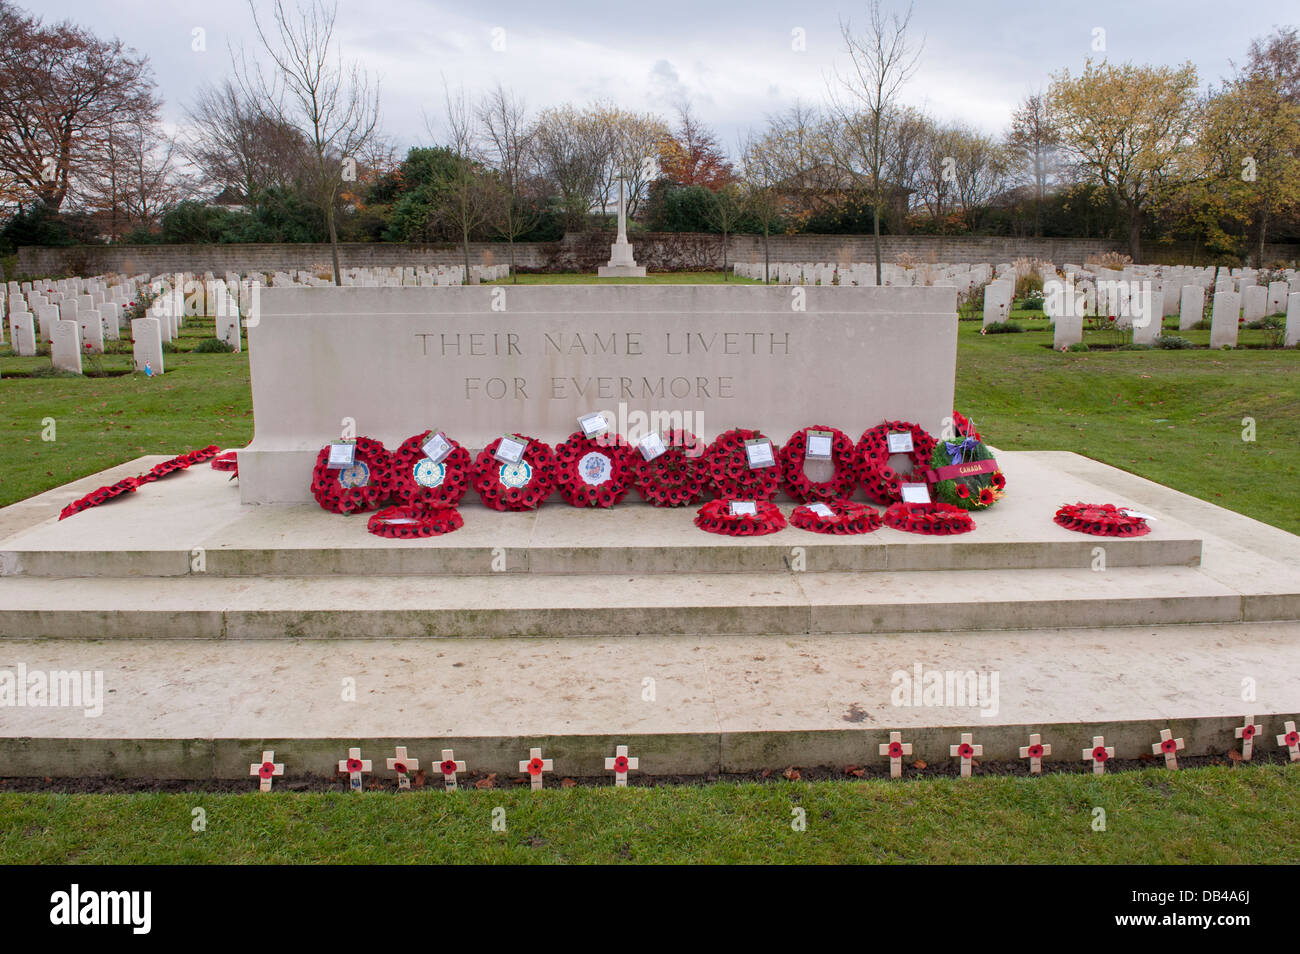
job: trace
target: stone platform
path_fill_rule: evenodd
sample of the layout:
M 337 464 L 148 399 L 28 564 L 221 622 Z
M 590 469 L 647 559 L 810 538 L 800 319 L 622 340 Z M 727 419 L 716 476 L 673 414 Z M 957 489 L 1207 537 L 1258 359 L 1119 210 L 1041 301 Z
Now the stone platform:
M 0 670 L 103 670 L 106 702 L 95 719 L 74 708 L 0 708 L 0 775 L 112 775 L 189 778 L 242 777 L 263 748 L 274 747 L 289 772 L 329 773 L 345 748 L 360 743 L 376 764 L 399 743 L 423 760 L 452 745 L 473 769 L 513 774 L 529 746 L 543 744 L 562 775 L 599 775 L 615 743 L 629 744 L 649 774 L 733 771 L 798 764 L 874 763 L 889 729 L 904 729 L 921 759 L 941 763 L 961 731 L 974 731 L 988 758 L 1014 758 L 1031 730 L 1054 744 L 1053 758 L 1074 762 L 1094 734 L 1105 734 L 1122 759 L 1145 753 L 1164 726 L 1187 740 L 1187 755 L 1224 751 L 1247 714 L 1265 725 L 1264 749 L 1300 706 L 1300 538 L 1114 469 L 1066 453 L 1001 453 L 1009 495 L 960 538 L 927 538 L 884 529 L 863 537 L 828 537 L 791 529 L 743 541 L 705 534 L 691 526 L 692 510 L 661 510 L 630 502 L 605 512 L 575 510 L 554 499 L 535 514 L 498 514 L 467 502 L 461 531 L 427 541 L 387 541 L 366 533 L 363 516 L 339 517 L 310 506 L 244 506 L 227 475 L 199 465 L 60 523 L 58 509 L 93 488 L 142 471 L 161 458 L 142 459 L 0 510 Z M 1087 537 L 1054 526 L 1055 507 L 1078 500 L 1129 505 L 1155 517 L 1151 535 L 1130 541 Z M 896 706 L 897 674 L 921 670 L 997 675 L 997 699 Z M 357 702 L 341 700 L 347 679 L 355 680 Z M 1243 680 L 1253 680 L 1254 701 L 1243 701 Z

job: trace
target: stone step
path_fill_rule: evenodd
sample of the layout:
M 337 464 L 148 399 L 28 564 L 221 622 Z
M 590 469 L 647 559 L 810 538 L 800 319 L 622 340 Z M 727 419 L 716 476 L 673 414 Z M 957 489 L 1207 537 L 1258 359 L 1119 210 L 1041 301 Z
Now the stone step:
M 1277 753 L 1275 735 L 1300 712 L 1300 629 L 1290 622 L 874 635 L 631 636 L 619 638 L 376 640 L 172 641 L 163 652 L 149 640 L 0 640 L 0 672 L 71 672 L 102 673 L 102 708 L 86 696 L 79 706 L 6 708 L 0 724 L 0 776 L 115 776 L 145 778 L 248 778 L 248 766 L 270 747 L 290 777 L 309 772 L 331 776 L 348 747 L 358 745 L 390 784 L 383 766 L 394 745 L 406 745 L 425 768 L 448 746 L 476 772 L 498 772 L 507 786 L 532 745 L 555 760 L 556 776 L 600 776 L 616 744 L 628 744 L 647 774 L 705 773 L 816 765 L 884 765 L 877 747 L 895 729 L 914 745 L 912 758 L 943 766 L 961 732 L 972 732 L 986 759 L 1016 760 L 1031 731 L 1053 746 L 1049 761 L 1081 766 L 1080 751 L 1101 733 L 1122 760 L 1148 756 L 1163 727 L 1185 740 L 1184 755 L 1219 754 L 1238 746 L 1232 731 L 1250 716 L 1265 727 L 1255 751 Z M 975 687 L 974 697 L 911 692 L 919 668 L 921 681 Z M 1253 679 L 1255 701 L 1242 702 L 1242 677 Z
M 8 637 L 293 638 L 570 636 L 574 635 L 888 633 L 930 631 L 1055 628 L 1300 619 L 1300 585 L 1256 589 L 1220 581 L 1197 567 L 1135 567 L 1097 572 L 1081 569 L 985 570 L 848 573 L 705 574 L 652 577 L 598 575 L 509 575 L 436 578 L 366 576 L 239 578 L 209 576 L 59 579 L 13 576 L 0 579 L 0 632 Z

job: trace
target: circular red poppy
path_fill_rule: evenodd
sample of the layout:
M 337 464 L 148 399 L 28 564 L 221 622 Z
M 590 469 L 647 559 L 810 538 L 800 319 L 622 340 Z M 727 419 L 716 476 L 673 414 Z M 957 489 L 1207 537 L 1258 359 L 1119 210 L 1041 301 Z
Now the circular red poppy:
M 273 778 L 275 769 L 273 762 L 263 762 L 259 769 L 259 777 L 263 779 Z
M 393 767 L 395 772 L 402 774 L 407 773 L 407 767 L 405 763 L 399 762 L 395 762 Z
M 1104 746 L 1096 746 L 1092 752 L 1093 761 L 1104 762 L 1109 758 L 1109 754 Z
M 614 761 L 614 768 L 616 772 L 625 773 L 628 771 L 629 763 L 627 756 L 617 756 Z
M 543 770 L 543 760 L 539 758 L 534 758 L 529 761 L 527 769 L 530 775 L 540 775 Z
M 1251 739 L 1256 733 L 1255 727 L 1252 723 L 1243 728 L 1243 732 L 1242 735 L 1243 739 Z
M 1175 740 L 1173 738 L 1161 741 L 1161 750 L 1167 753 L 1176 751 L 1177 746 Z
M 964 759 L 971 758 L 974 751 L 972 745 L 963 742 L 958 749 L 959 756 Z
M 1028 747 L 1027 749 L 1029 757 L 1034 758 L 1040 758 L 1043 754 L 1044 750 L 1042 744 L 1035 744 Z
M 454 775 L 457 771 L 457 763 L 453 760 L 446 760 L 441 763 L 440 768 L 444 775 Z
M 1300 732 L 1292 731 L 1285 736 L 1286 744 L 1289 746 L 1297 745 L 1300 741 Z
M 890 742 L 888 751 L 890 758 L 901 758 L 903 754 L 903 745 L 899 742 Z
M 348 758 L 346 765 L 348 773 L 356 773 L 362 771 L 362 763 L 359 759 Z

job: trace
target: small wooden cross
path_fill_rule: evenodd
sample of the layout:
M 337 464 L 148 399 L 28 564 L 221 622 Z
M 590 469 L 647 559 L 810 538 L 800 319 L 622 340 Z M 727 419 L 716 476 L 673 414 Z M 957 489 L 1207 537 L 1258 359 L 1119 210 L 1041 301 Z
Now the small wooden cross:
M 459 761 L 454 758 L 454 749 L 446 749 L 441 751 L 441 761 L 439 766 L 444 778 L 446 791 L 452 791 L 457 789 L 457 773 L 466 771 L 466 763 L 463 759 Z
M 901 741 L 901 732 L 891 731 L 889 735 L 889 742 L 879 744 L 879 755 L 889 756 L 891 767 L 891 778 L 901 778 L 902 756 L 911 756 L 913 749 L 912 743 L 905 743 Z
M 959 744 L 950 745 L 950 756 L 961 758 L 961 776 L 968 779 L 971 774 L 971 766 L 973 757 L 983 755 L 982 744 L 973 744 L 973 733 L 962 733 Z
M 362 791 L 362 774 L 371 772 L 372 768 L 371 760 L 360 758 L 361 749 L 357 747 L 348 749 L 348 758 L 339 760 L 338 766 L 341 773 L 346 772 L 349 776 L 351 791 Z
M 1253 716 L 1248 716 L 1244 725 L 1234 728 L 1234 737 L 1242 741 L 1242 757 L 1244 761 L 1251 761 L 1253 754 L 1253 738 L 1263 732 L 1263 725 L 1253 723 Z
M 1042 743 L 1040 734 L 1034 733 L 1029 736 L 1029 745 L 1020 747 L 1019 752 L 1021 759 L 1028 758 L 1030 762 L 1030 774 L 1041 774 L 1042 758 L 1051 754 L 1052 749 L 1051 745 Z
M 259 790 L 263 792 L 268 792 L 272 790 L 272 779 L 276 776 L 282 776 L 284 772 L 284 763 L 274 763 L 274 750 L 265 750 L 262 754 L 262 759 L 260 763 L 250 763 L 250 775 L 259 777 L 260 781 Z
M 530 759 L 520 761 L 519 766 L 521 772 L 526 772 L 531 778 L 531 789 L 536 790 L 543 788 L 543 773 L 553 771 L 553 763 L 551 759 L 543 759 L 541 748 L 530 748 Z
M 605 757 L 605 770 L 615 772 L 615 787 L 626 787 L 628 771 L 639 769 L 639 758 L 628 756 L 628 745 L 617 745 L 615 757 Z
M 1082 759 L 1092 762 L 1093 771 L 1095 775 L 1101 775 L 1105 773 L 1105 763 L 1115 755 L 1115 747 L 1106 747 L 1104 736 L 1094 736 L 1091 748 L 1082 749 Z
M 1178 770 L 1176 752 L 1185 748 L 1185 744 L 1182 738 L 1174 739 L 1171 731 L 1167 728 L 1160 731 L 1160 742 L 1152 744 L 1153 754 L 1164 754 L 1166 767 L 1174 770 Z
M 398 789 L 410 789 L 410 782 L 407 771 L 419 770 L 419 760 L 407 757 L 407 747 L 398 745 L 395 749 L 395 757 L 386 759 L 388 769 L 397 772 Z
M 1285 733 L 1277 736 L 1278 745 L 1288 749 L 1291 762 L 1300 761 L 1300 734 L 1296 729 L 1295 721 L 1288 721 L 1284 723 Z

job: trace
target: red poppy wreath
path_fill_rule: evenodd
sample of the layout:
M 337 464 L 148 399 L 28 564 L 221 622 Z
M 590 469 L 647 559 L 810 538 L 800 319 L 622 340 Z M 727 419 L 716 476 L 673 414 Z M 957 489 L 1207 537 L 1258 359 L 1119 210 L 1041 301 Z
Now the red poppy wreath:
M 436 463 L 424 452 L 424 447 L 434 435 L 434 431 L 426 430 L 407 439 L 391 454 L 393 498 L 403 504 L 425 507 L 454 507 L 468 490 L 472 466 L 470 453 L 456 441 L 443 435 L 451 449 Z
M 816 511 L 812 506 L 802 505 L 795 508 L 789 522 L 797 528 L 818 533 L 840 535 L 861 534 L 871 532 L 882 526 L 882 519 L 879 513 L 872 508 L 846 499 L 834 499 L 821 504 L 832 512 L 830 516 Z
M 463 519 L 454 507 L 426 507 L 418 505 L 403 505 L 386 508 L 371 515 L 366 526 L 370 533 L 388 538 L 405 539 L 428 537 L 451 532 L 463 526 Z
M 694 523 L 701 529 L 714 533 L 732 536 L 758 536 L 777 532 L 787 525 L 786 519 L 775 504 L 764 500 L 756 501 L 756 513 L 752 515 L 733 515 L 730 510 L 732 500 L 717 499 L 707 502 L 698 510 Z
M 357 437 L 352 465 L 342 468 L 328 468 L 330 445 L 326 445 L 319 453 L 312 473 L 311 492 L 323 509 L 340 514 L 350 514 L 374 509 L 392 494 L 390 455 L 381 442 L 365 437 Z
M 965 533 L 975 529 L 974 521 L 966 510 L 943 503 L 917 504 L 896 503 L 888 507 L 884 516 L 885 525 L 898 530 L 927 535 L 949 535 Z
M 751 440 L 768 440 L 758 431 L 740 428 L 721 433 L 709 447 L 706 453 L 706 466 L 709 477 L 718 496 L 722 498 L 766 501 L 774 497 L 779 488 L 781 469 L 778 462 L 766 467 L 750 468 L 745 443 Z
M 630 447 L 622 437 L 615 435 L 604 435 L 594 438 L 577 431 L 555 448 L 556 482 L 560 495 L 571 505 L 577 507 L 611 507 L 627 496 L 632 478 Z
M 526 447 L 517 464 L 504 463 L 494 457 L 502 438 L 493 439 L 475 458 L 473 484 L 485 506 L 498 511 L 523 511 L 536 509 L 555 489 L 555 457 L 549 445 L 526 436 L 518 435 Z
M 660 434 L 666 449 L 664 453 L 647 462 L 637 449 L 631 455 L 633 480 L 638 491 L 645 500 L 655 506 L 674 507 L 689 505 L 701 499 L 709 479 L 705 461 L 705 444 L 690 431 L 676 430 Z
M 904 481 L 904 475 L 900 475 L 890 466 L 889 433 L 906 432 L 912 436 L 912 450 L 907 453 L 914 469 L 913 473 L 906 475 L 907 482 L 924 482 L 919 471 L 928 465 L 936 443 L 933 437 L 917 425 L 908 422 L 888 421 L 865 431 L 855 448 L 855 458 L 862 487 L 869 497 L 881 503 L 897 502 L 901 500 L 901 485 Z
M 785 486 L 790 495 L 801 502 L 828 501 L 851 497 L 857 478 L 855 463 L 855 447 L 848 435 L 837 429 L 819 425 L 804 428 L 794 433 L 780 451 L 780 464 Z M 809 448 L 810 434 L 814 437 L 825 435 L 830 439 L 830 462 L 834 469 L 832 477 L 827 481 L 814 482 L 804 473 Z
M 69 517 L 125 493 L 134 492 L 143 481 L 138 477 L 128 477 L 111 485 L 101 487 L 89 494 L 66 506 L 60 513 L 59 520 Z
M 1083 533 L 1101 536 L 1132 537 L 1145 535 L 1151 531 L 1145 518 L 1127 512 L 1110 504 L 1086 504 L 1081 502 L 1073 505 L 1063 505 L 1056 513 L 1054 519 L 1057 524 L 1067 529 Z

